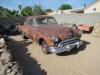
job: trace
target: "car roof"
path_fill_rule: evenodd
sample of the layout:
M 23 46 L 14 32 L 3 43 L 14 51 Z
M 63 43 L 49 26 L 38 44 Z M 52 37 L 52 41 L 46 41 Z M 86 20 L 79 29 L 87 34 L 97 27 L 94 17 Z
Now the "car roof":
M 36 16 L 31 16 L 27 17 L 27 19 L 38 18 L 43 18 L 47 17 L 51 17 L 53 16 L 43 15 L 40 15 Z

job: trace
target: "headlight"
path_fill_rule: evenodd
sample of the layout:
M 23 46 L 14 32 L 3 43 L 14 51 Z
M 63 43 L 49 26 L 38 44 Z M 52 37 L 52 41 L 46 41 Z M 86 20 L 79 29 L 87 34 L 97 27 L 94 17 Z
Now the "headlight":
M 70 46 L 68 45 L 65 47 L 68 49 L 70 49 Z
M 53 35 L 52 39 L 55 43 L 56 42 L 59 40 L 58 37 L 54 36 Z

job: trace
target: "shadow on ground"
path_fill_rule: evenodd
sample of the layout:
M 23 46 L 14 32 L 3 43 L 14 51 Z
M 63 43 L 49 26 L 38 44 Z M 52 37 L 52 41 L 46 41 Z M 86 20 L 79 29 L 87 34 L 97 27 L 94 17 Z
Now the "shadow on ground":
M 89 43 L 90 45 L 90 42 L 84 41 L 83 42 L 83 43 L 80 48 L 76 49 L 73 49 L 69 52 L 65 52 L 57 54 L 59 56 L 64 56 L 73 55 L 79 53 L 81 51 L 85 50 L 86 47 Z
M 32 42 L 18 41 L 16 41 L 12 39 L 11 38 L 7 44 L 8 44 L 8 47 L 11 51 L 13 58 L 13 60 L 18 61 L 22 67 L 23 69 L 24 74 L 22 75 L 47 75 L 47 72 L 45 70 L 41 69 L 40 65 L 41 66 L 42 65 L 38 64 L 37 60 L 30 56 L 30 53 L 28 53 L 28 48 L 26 47 L 32 43 Z

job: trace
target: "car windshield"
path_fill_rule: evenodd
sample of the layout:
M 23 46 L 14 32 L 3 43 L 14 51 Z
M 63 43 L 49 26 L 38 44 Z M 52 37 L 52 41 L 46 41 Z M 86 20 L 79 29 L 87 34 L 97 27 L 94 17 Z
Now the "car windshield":
M 47 24 L 45 25 L 50 24 L 57 24 L 56 20 L 52 17 L 44 17 L 42 18 L 38 18 L 36 19 L 37 23 L 37 24 L 41 25 L 39 24 L 44 24 L 42 25 Z

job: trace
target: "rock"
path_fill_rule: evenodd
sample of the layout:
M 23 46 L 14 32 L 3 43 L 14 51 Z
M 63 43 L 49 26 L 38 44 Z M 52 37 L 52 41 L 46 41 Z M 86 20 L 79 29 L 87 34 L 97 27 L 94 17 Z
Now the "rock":
M 0 43 L 4 43 L 5 45 L 5 42 L 3 38 L 1 38 L 0 41 Z
M 3 48 L 6 46 L 3 38 L 1 38 L 0 41 L 0 52 L 3 52 Z
M 10 53 L 6 52 L 4 52 L 3 54 L 2 52 L 0 59 L 3 64 L 5 64 L 11 61 L 12 57 Z
M 22 69 L 17 62 L 10 62 L 6 64 L 5 64 L 0 71 L 0 75 L 23 75 L 23 73 Z
M 17 62 L 13 62 L 11 54 L 9 50 L 7 49 L 3 38 L 1 38 L 0 41 L 0 75 L 23 75 L 23 72 L 21 67 Z
M 23 75 L 23 73 L 22 69 L 17 62 L 13 62 L 14 65 L 12 66 L 11 71 L 11 72 L 6 75 Z
M 6 63 L 8 64 L 3 65 L 2 69 L 0 71 L 0 75 L 6 75 L 7 73 L 8 68 L 9 70 L 9 64 L 10 66 L 11 62 Z

